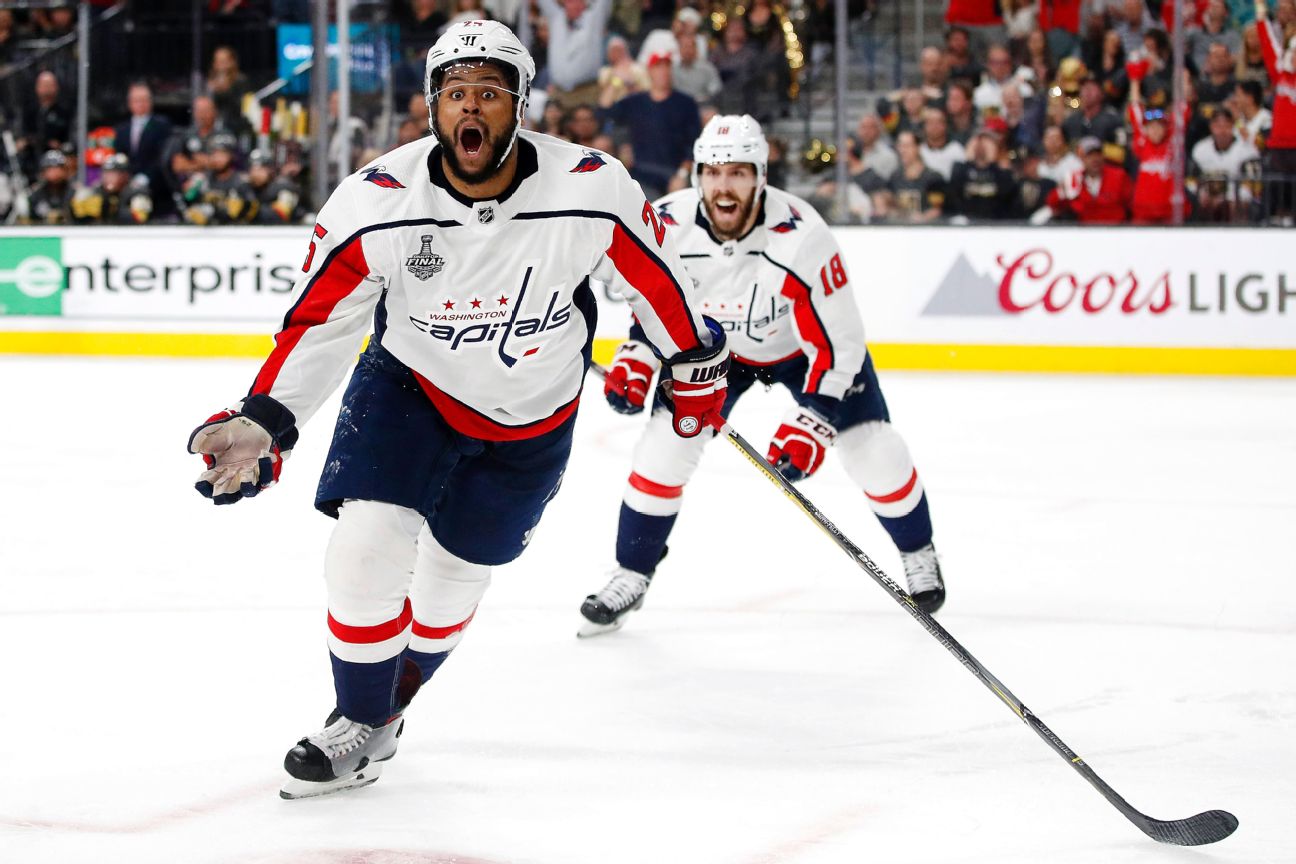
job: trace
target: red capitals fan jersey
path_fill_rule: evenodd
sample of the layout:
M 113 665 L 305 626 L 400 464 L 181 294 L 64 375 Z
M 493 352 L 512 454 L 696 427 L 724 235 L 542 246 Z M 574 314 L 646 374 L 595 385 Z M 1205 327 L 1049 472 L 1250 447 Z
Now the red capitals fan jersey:
M 420 384 L 446 420 L 461 433 L 488 440 L 511 440 L 545 433 L 574 413 L 597 317 L 590 279 L 604 283 L 627 299 L 653 345 L 667 358 L 711 341 L 693 302 L 690 281 L 658 216 L 621 164 L 610 156 L 536 133 L 522 132 L 517 139 L 518 167 L 515 182 L 496 199 L 473 201 L 454 190 L 444 176 L 440 153 L 431 137 L 407 144 L 343 180 L 320 212 L 291 309 L 251 390 L 280 400 L 303 424 L 341 382 L 371 324 L 381 345 L 414 372 Z
M 1263 58 L 1271 81 L 1274 85 L 1272 130 L 1266 141 L 1268 149 L 1285 149 L 1296 148 L 1296 49 L 1290 45 L 1284 46 L 1281 41 L 1281 29 L 1275 27 L 1268 19 L 1259 19 L 1257 25 Z
M 808 203 L 782 190 L 767 186 L 755 228 L 739 240 L 723 241 L 713 235 L 695 189 L 681 190 L 657 201 L 658 214 L 675 241 L 696 289 L 701 311 L 723 325 L 734 360 L 751 365 L 770 365 L 805 354 L 810 361 L 804 391 L 840 399 L 862 367 L 866 354 L 862 320 L 839 248 L 828 226 Z

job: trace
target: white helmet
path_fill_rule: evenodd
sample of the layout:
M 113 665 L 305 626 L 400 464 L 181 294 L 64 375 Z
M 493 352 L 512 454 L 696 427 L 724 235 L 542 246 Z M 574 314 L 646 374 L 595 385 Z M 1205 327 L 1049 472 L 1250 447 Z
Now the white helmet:
M 499 21 L 469 20 L 450 25 L 426 54 L 424 91 L 429 113 L 429 124 L 435 137 L 435 104 L 440 92 L 440 76 L 446 68 L 460 62 L 492 61 L 499 63 L 516 74 L 515 89 L 507 91 L 515 96 L 518 125 L 520 127 L 531 84 L 536 72 L 534 61 L 527 50 L 508 27 Z M 506 157 L 513 144 L 512 139 L 500 160 Z
M 693 185 L 700 190 L 701 166 L 722 164 L 734 162 L 752 164 L 757 172 L 757 195 L 765 188 L 768 170 L 769 146 L 758 122 L 749 115 L 717 115 L 709 121 L 694 145 L 693 152 L 694 160 Z

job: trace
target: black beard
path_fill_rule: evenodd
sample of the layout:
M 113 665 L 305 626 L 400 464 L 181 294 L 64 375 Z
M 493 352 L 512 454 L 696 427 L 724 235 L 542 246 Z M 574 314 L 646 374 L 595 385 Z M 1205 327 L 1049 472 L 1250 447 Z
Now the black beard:
M 755 191 L 746 202 L 739 205 L 739 217 L 736 228 L 733 233 L 722 232 L 717 225 L 713 210 L 715 206 L 714 199 L 706 204 L 707 214 L 712 226 L 713 233 L 722 240 L 728 240 L 737 239 L 745 229 L 755 207 L 757 197 Z
M 471 186 L 479 185 L 492 179 L 502 167 L 505 157 L 498 157 L 476 172 L 467 171 L 460 162 L 455 148 L 456 140 L 455 136 L 447 133 L 441 125 L 438 118 L 433 117 L 434 133 L 441 144 L 443 156 L 451 174 L 462 183 Z M 490 146 L 492 157 L 496 152 L 495 139 L 487 130 L 483 130 L 482 147 Z M 500 140 L 512 141 L 516 131 L 518 123 L 516 115 Z

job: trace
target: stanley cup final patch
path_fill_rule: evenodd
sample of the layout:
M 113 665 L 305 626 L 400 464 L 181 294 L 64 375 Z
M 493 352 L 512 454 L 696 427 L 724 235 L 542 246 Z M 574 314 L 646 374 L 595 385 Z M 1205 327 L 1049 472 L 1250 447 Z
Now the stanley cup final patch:
M 446 260 L 441 256 L 431 252 L 431 243 L 434 235 L 426 234 L 420 237 L 421 246 L 418 252 L 406 259 L 406 269 L 421 281 L 425 281 L 443 269 Z

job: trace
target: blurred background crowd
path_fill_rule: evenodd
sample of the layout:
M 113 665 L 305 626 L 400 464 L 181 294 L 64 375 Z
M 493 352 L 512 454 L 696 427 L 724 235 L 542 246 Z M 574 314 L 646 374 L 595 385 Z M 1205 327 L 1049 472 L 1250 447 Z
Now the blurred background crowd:
M 1291 225 L 1296 163 L 1296 0 L 1278 0 L 1261 21 L 1251 0 L 1127 0 L 951 0 L 899 4 L 893 0 L 848 0 L 844 92 L 837 87 L 836 14 L 832 0 L 351 0 L 346 9 L 354 63 L 345 119 L 335 90 L 325 119 L 311 117 L 300 60 L 309 53 L 312 5 L 305 0 L 89 0 L 0 0 L 0 221 L 23 224 L 98 223 L 283 224 L 311 219 L 318 194 L 338 177 L 312 177 L 307 149 L 318 132 L 326 136 L 331 164 L 351 170 L 429 133 L 422 91 L 422 56 L 447 24 L 476 17 L 503 20 L 530 46 L 538 66 L 527 125 L 622 158 L 651 199 L 688 183 L 692 141 L 711 114 L 750 113 L 763 123 L 771 140 L 770 181 L 809 198 L 831 221 L 907 223 L 1004 221 L 1157 224 L 1183 222 Z M 87 92 L 77 93 L 80 51 L 90 55 Z M 1177 32 L 1183 73 L 1173 75 Z M 843 104 L 848 117 L 844 131 L 833 120 Z

